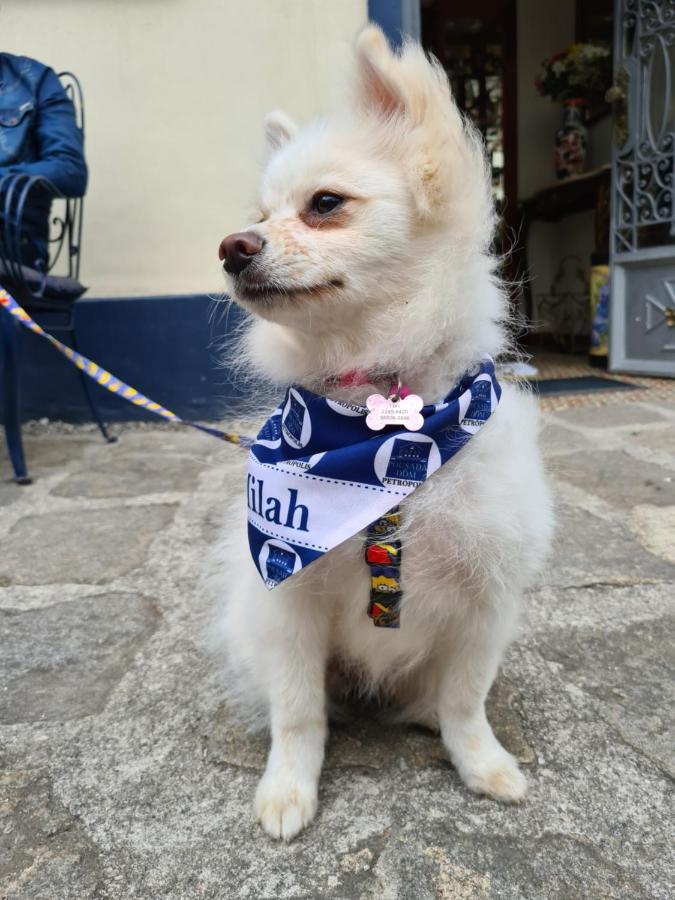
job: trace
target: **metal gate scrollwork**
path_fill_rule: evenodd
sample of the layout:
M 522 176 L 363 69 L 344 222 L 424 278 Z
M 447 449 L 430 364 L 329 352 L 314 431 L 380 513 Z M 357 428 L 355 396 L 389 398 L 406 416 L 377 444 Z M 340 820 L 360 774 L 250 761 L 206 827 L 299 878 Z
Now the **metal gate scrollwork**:
M 675 215 L 673 199 L 675 160 L 675 0 L 616 0 L 614 85 L 609 95 L 614 107 L 614 137 L 612 187 L 612 303 L 610 364 L 613 369 L 675 376 Z
M 673 168 L 675 144 L 675 98 L 672 69 L 675 64 L 675 0 L 625 0 L 619 52 L 620 67 L 617 71 L 617 78 L 627 99 L 627 119 L 624 145 L 617 148 L 615 184 L 614 248 L 618 254 L 663 242 L 663 229 L 653 236 L 650 232 L 653 226 L 666 226 L 670 236 L 675 235 L 675 220 L 673 216 Z

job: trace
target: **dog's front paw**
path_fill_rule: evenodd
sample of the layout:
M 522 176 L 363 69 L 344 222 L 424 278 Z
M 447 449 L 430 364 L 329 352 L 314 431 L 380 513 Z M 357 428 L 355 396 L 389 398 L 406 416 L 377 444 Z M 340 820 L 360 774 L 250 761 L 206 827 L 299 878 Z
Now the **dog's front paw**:
M 484 767 L 473 765 L 464 770 L 460 769 L 460 774 L 467 787 L 474 792 L 505 803 L 519 803 L 524 800 L 527 792 L 527 782 L 516 761 L 505 752 L 498 761 L 493 760 Z
M 299 780 L 290 773 L 277 773 L 265 773 L 258 786 L 255 799 L 255 810 L 256 816 L 262 827 L 272 837 L 289 841 L 299 833 L 315 816 L 318 804 L 318 789 L 316 784 Z

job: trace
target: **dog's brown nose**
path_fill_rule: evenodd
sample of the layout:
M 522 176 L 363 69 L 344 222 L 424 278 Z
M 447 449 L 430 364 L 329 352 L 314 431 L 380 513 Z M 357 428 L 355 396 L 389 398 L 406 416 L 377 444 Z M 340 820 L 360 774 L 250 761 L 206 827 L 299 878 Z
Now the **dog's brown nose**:
M 222 240 L 219 249 L 219 259 L 224 261 L 224 268 L 229 274 L 237 275 L 247 267 L 253 258 L 264 246 L 264 239 L 254 232 L 246 231 L 231 234 Z

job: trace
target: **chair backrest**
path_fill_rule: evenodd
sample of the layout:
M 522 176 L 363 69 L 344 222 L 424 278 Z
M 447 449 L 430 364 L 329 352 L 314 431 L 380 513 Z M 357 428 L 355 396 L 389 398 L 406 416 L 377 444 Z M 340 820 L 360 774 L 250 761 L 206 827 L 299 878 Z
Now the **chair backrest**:
M 85 127 L 84 106 L 82 89 L 79 79 L 72 73 L 68 71 L 64 71 L 57 74 L 66 93 L 73 104 L 75 111 L 77 124 L 84 137 Z
M 59 202 L 65 204 L 65 213 L 62 219 L 57 215 L 52 217 L 51 224 L 55 229 L 50 236 L 50 254 L 48 271 L 51 271 L 58 260 L 65 244 L 67 255 L 67 273 L 69 277 L 79 279 L 83 213 L 83 197 L 63 199 Z M 70 71 L 64 71 L 57 74 L 74 107 L 77 124 L 82 135 L 83 145 L 85 136 L 85 119 L 83 93 L 79 79 Z

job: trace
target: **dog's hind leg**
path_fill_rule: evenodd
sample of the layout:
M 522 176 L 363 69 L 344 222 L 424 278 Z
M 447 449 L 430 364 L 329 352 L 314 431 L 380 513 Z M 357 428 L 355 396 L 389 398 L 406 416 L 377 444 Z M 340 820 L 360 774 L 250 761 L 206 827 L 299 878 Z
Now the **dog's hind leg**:
M 461 632 L 461 643 L 456 644 L 446 659 L 439 683 L 438 710 L 441 735 L 451 759 L 464 783 L 473 791 L 504 802 L 518 802 L 525 798 L 527 785 L 515 759 L 501 745 L 494 734 L 485 714 L 485 698 L 495 677 L 501 657 L 511 635 L 514 616 L 514 600 L 497 594 L 479 611 L 475 608 L 469 612 L 470 620 L 464 623 Z
M 278 604 L 271 641 L 265 649 L 272 741 L 265 772 L 258 786 L 255 801 L 256 815 L 265 831 L 274 837 L 290 840 L 314 818 L 318 802 L 318 784 L 323 761 L 327 727 L 325 676 L 328 636 L 328 618 L 313 596 L 303 596 L 301 589 L 273 599 Z

